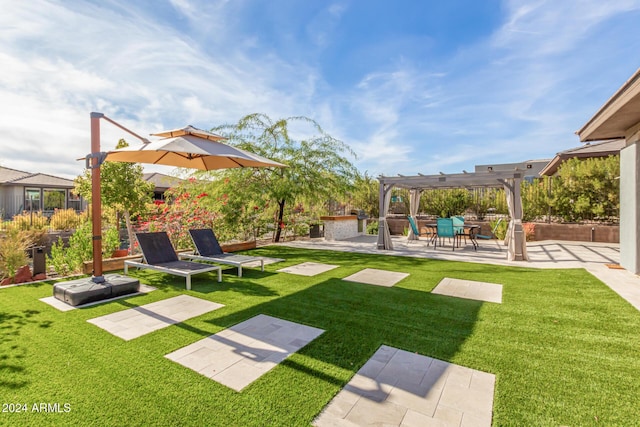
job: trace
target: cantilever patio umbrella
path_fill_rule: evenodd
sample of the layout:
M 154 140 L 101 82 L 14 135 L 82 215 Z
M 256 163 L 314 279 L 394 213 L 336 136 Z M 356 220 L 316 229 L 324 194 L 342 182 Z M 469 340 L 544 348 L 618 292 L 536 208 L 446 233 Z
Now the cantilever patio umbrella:
M 151 135 L 163 137 L 162 139 L 136 146 L 130 146 L 108 152 L 105 161 L 116 161 L 167 165 L 185 168 L 193 168 L 203 170 L 211 170 L 244 167 L 283 167 L 287 166 L 258 155 L 220 142 L 227 138 L 188 125 L 187 127 L 158 133 Z
M 286 167 L 286 165 L 220 142 L 227 138 L 189 126 L 183 128 L 152 134 L 163 138 L 159 140 L 151 142 L 100 113 L 91 113 L 92 152 L 87 158 L 87 166 L 92 168 L 92 206 L 94 222 L 93 227 L 93 259 L 94 281 L 98 282 L 103 281 L 102 274 L 101 233 L 101 207 L 99 166 L 102 161 L 114 161 L 158 164 L 203 170 L 211 170 L 244 167 Z M 130 146 L 104 153 L 100 152 L 100 129 L 99 122 L 100 118 L 106 120 L 143 141 L 142 146 Z

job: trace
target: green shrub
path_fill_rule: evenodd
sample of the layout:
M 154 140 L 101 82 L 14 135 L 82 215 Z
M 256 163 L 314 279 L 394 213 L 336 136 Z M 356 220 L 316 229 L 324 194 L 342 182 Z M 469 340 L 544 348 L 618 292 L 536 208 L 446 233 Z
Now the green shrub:
M 490 222 L 491 228 L 492 230 L 495 229 L 495 233 L 496 237 L 500 240 L 504 240 L 506 236 L 507 228 L 508 228 L 509 220 L 505 220 L 503 219 L 498 226 L 497 229 L 495 228 L 497 223 L 498 223 L 499 219 L 495 219 Z
M 74 229 L 77 227 L 86 219 L 84 214 L 80 213 L 79 215 L 74 209 L 56 209 L 51 217 L 49 221 L 50 228 L 53 230 L 69 230 Z
M 468 208 L 472 206 L 472 197 L 467 189 L 438 189 L 436 190 L 428 190 L 424 192 L 421 198 L 420 209 L 421 211 L 432 215 L 436 215 L 442 217 L 449 217 L 455 215 L 459 215 L 465 212 Z
M 561 165 L 552 187 L 553 193 L 551 200 L 556 215 L 560 217 L 565 221 L 573 221 L 618 218 L 620 202 L 619 196 L 620 192 L 619 188 L 620 162 L 619 155 L 604 158 L 570 159 Z
M 51 255 L 47 258 L 56 272 L 61 275 L 67 275 L 71 273 L 77 273 L 82 272 L 83 262 L 93 260 L 93 251 L 92 224 L 89 220 L 80 224 L 69 238 L 68 245 L 65 246 L 61 238 L 54 243 L 51 250 Z M 102 231 L 102 251 L 105 257 L 110 257 L 115 250 L 119 248 L 120 242 L 118 229 L 114 227 L 110 227 Z
M 63 242 L 60 238 L 52 247 L 51 254 L 48 261 L 53 265 L 56 272 L 61 275 L 66 275 L 70 273 L 78 273 L 82 271 L 83 262 L 91 260 L 93 256 L 92 223 L 88 221 L 80 225 L 69 238 L 68 246 L 65 250 Z
M 64 243 L 61 237 L 58 237 L 57 241 L 52 244 L 50 255 L 47 256 L 48 262 L 53 268 L 55 272 L 61 276 L 65 276 L 69 274 L 71 269 L 67 262 L 67 259 L 65 255 Z
M 489 208 L 493 207 L 491 203 L 493 201 L 488 197 L 486 196 L 484 191 L 479 191 L 484 189 L 475 189 L 470 192 L 470 198 L 469 207 L 476 215 L 477 219 L 482 220 L 488 212 Z
M 41 229 L 46 229 L 48 222 L 48 218 L 43 215 L 42 211 L 38 211 L 36 212 L 24 212 L 13 217 L 9 228 L 20 230 Z
M 369 223 L 368 223 L 366 227 L 366 232 L 367 234 L 376 235 L 378 234 L 379 225 L 378 221 L 374 221 Z
M 550 177 L 545 177 L 543 178 L 537 178 L 530 182 L 525 180 L 524 179 L 521 185 L 521 195 L 524 221 L 534 221 L 543 217 L 549 214 L 550 200 L 549 191 L 550 181 Z
M 294 223 L 293 228 L 294 236 L 308 236 L 310 232 L 309 227 L 309 225 L 305 223 Z
M 111 257 L 112 253 L 119 248 L 120 244 L 119 230 L 114 227 L 110 227 L 102 232 L 102 250 L 103 254 L 107 257 Z

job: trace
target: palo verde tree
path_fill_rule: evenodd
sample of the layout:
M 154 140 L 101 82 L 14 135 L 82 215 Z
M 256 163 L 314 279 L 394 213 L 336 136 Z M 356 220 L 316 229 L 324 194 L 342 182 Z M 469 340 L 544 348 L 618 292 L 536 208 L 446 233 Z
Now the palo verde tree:
M 283 168 L 244 168 L 223 170 L 215 173 L 218 183 L 225 182 L 235 193 L 229 195 L 243 200 L 243 204 L 246 209 L 265 206 L 278 206 L 275 218 L 278 224 L 274 240 L 279 241 L 286 207 L 303 201 L 307 203 L 323 203 L 333 197 L 347 193 L 351 188 L 356 169 L 344 155 L 355 156 L 354 152 L 343 142 L 326 133 L 316 121 L 306 117 L 291 117 L 273 121 L 268 115 L 258 113 L 245 116 L 238 123 L 218 126 L 211 130 L 228 138 L 227 143 L 287 165 Z M 295 128 L 296 135 L 302 135 L 299 139 L 292 136 L 291 128 Z
M 116 212 L 121 212 L 125 219 L 130 243 L 134 243 L 131 221 L 131 216 L 144 213 L 146 209 L 146 204 L 151 202 L 151 195 L 155 186 L 143 179 L 143 167 L 138 164 L 122 162 L 104 162 L 100 168 L 102 202 L 104 206 L 114 208 Z M 83 196 L 87 201 L 91 202 L 92 189 L 91 184 L 91 170 L 85 170 L 84 174 L 74 179 L 75 192 Z M 115 149 L 127 147 L 128 143 L 124 139 L 120 139 Z

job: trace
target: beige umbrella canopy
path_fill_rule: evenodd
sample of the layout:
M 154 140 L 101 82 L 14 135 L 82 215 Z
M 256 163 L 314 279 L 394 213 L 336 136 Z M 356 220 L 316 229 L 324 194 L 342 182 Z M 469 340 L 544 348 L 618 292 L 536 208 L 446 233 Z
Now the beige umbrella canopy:
M 152 143 L 99 112 L 91 112 L 91 152 L 86 158 L 87 168 L 92 170 L 92 217 L 94 218 L 92 230 L 93 234 L 93 268 L 94 272 L 92 280 L 97 284 L 106 281 L 102 275 L 101 230 L 101 197 L 100 164 L 104 161 L 114 161 L 157 164 L 179 167 L 206 170 L 245 167 L 287 167 L 285 165 L 246 151 L 218 142 L 227 139 L 219 135 L 189 126 L 152 135 L 164 138 Z M 142 146 L 131 146 L 105 153 L 100 152 L 100 122 L 102 118 L 144 142 Z
M 208 131 L 203 130 L 196 128 L 191 125 L 186 126 L 186 127 L 173 130 L 169 130 L 158 133 L 152 134 L 151 135 L 165 138 L 176 137 L 186 135 L 196 135 L 209 140 L 216 141 L 226 140 L 227 138 L 213 133 Z
M 286 165 L 220 142 L 226 138 L 210 132 L 188 126 L 184 128 L 153 134 L 164 138 L 159 140 L 145 143 L 140 146 L 130 146 L 108 152 L 105 161 L 116 161 L 165 165 L 203 170 L 209 170 L 244 167 L 286 167 Z

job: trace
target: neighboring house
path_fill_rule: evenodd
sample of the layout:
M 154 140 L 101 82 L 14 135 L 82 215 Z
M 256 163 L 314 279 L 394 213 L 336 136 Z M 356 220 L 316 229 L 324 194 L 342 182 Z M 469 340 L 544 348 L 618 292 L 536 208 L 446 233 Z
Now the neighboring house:
M 74 185 L 73 180 L 40 173 L 31 173 L 12 169 L 0 166 L 0 218 L 9 219 L 15 215 L 31 211 L 41 211 L 46 215 L 51 215 L 55 209 L 73 209 L 81 212 L 86 206 L 84 200 L 78 195 L 73 193 Z
M 606 157 L 610 155 L 619 155 L 620 151 L 625 145 L 625 141 L 622 139 L 615 139 L 605 141 L 592 143 L 588 142 L 582 146 L 566 150 L 558 153 L 541 172 L 541 175 L 552 176 L 555 174 L 562 163 L 571 158 L 591 158 Z
M 532 181 L 534 178 L 538 178 L 541 176 L 541 172 L 549 162 L 549 159 L 540 159 L 538 160 L 528 160 L 523 162 L 517 163 L 498 164 L 478 165 L 475 166 L 475 172 L 498 171 L 511 171 L 518 169 L 525 171 L 523 178 L 528 181 Z
M 83 198 L 73 192 L 74 186 L 73 180 L 40 173 L 30 173 L 0 166 L 0 219 L 10 219 L 14 216 L 24 212 L 41 211 L 48 216 L 52 214 L 55 209 L 66 209 L 71 208 L 79 212 L 84 210 L 87 205 Z M 164 194 L 168 189 L 177 185 L 184 180 L 159 173 L 145 173 L 142 178 L 155 185 L 153 199 L 159 201 L 164 200 Z
M 174 177 L 160 173 L 144 173 L 143 178 L 145 181 L 153 183 L 155 186 L 153 198 L 154 201 L 165 201 L 164 193 L 169 189 L 178 185 L 184 181 L 180 178 Z

